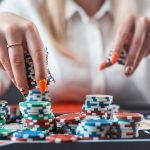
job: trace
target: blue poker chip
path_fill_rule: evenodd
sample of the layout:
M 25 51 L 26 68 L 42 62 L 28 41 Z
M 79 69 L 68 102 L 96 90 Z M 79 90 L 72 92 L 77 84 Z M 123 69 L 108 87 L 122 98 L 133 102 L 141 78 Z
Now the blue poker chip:
M 42 131 L 34 131 L 26 129 L 27 130 L 21 130 L 14 133 L 13 134 L 14 137 L 21 138 L 26 138 L 39 139 L 44 139 L 46 136 L 46 132 Z
M 81 125 L 94 126 L 109 126 L 113 123 L 112 122 L 108 120 L 102 119 L 95 117 L 97 118 L 89 119 L 85 119 L 81 121 Z

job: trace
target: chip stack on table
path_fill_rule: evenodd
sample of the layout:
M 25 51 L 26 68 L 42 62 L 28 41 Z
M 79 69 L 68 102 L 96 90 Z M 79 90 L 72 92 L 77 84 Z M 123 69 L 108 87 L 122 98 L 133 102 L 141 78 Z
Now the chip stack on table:
M 29 88 L 30 90 L 38 88 L 37 85 L 35 78 L 35 74 L 34 65 L 31 57 L 28 51 L 24 51 L 25 64 L 26 68 L 26 74 L 28 82 Z M 48 75 L 47 81 L 48 86 L 52 80 L 53 82 L 54 80 L 54 79 L 51 75 L 48 65 L 48 52 L 49 51 L 45 50 L 46 58 L 47 75 L 48 73 L 47 77 Z
M 41 93 L 39 89 L 33 89 L 35 90 L 30 90 L 28 96 L 26 98 L 27 101 L 47 101 L 51 102 L 50 92 L 48 91 L 47 91 L 43 93 Z
M 0 126 L 3 126 L 6 122 L 5 115 L 6 113 L 4 111 L 0 111 Z
M 49 132 L 51 130 L 55 127 L 55 119 L 53 114 L 52 111 L 51 107 L 50 102 L 44 101 L 24 101 L 26 102 L 21 102 L 19 103 L 20 109 L 21 112 L 24 120 L 24 122 L 28 129 L 35 131 L 45 131 Z
M 107 115 L 108 107 L 111 103 L 112 105 L 113 97 L 114 96 L 108 95 L 86 95 L 85 103 L 83 104 L 82 111 L 83 112 L 88 115 L 98 116 L 102 118 L 103 119 L 107 119 Z
M 5 112 L 5 116 L 4 116 L 6 120 L 7 123 L 10 122 L 10 109 L 8 105 L 8 102 L 4 100 L 1 100 L 0 103 L 0 113 L 1 111 Z
M 81 124 L 80 122 L 76 130 L 76 132 L 77 136 L 81 138 L 82 139 L 89 139 L 93 140 L 96 139 L 94 140 L 103 139 L 108 139 L 109 137 L 109 135 L 108 134 L 112 123 L 111 121 L 104 119 L 99 118 L 101 117 L 96 116 L 92 116 L 92 118 L 87 118 L 81 121 Z
M 113 121 L 112 119 L 113 124 L 112 124 L 110 132 L 111 138 L 135 138 L 139 137 L 139 133 L 138 130 L 140 121 L 143 119 L 143 115 L 142 115 L 138 113 L 115 113 L 117 114 L 113 114 Z
M 22 124 L 22 115 L 20 110 L 19 107 L 14 106 L 10 106 L 10 108 L 11 118 L 10 116 L 11 120 L 10 122 L 13 123 L 18 123 Z
M 56 122 L 60 124 L 61 124 L 63 132 L 65 133 L 72 134 L 76 134 L 76 129 L 80 121 L 84 119 L 86 116 L 86 114 L 81 112 L 76 112 L 78 113 L 72 113 L 60 115 L 61 116 L 56 117 Z
M 124 48 L 119 55 L 119 57 L 117 61 L 118 64 L 124 65 L 125 63 L 126 58 L 128 54 L 128 53 Z M 113 51 L 109 51 L 108 58 L 108 62 L 112 63 L 110 62 L 112 62 L 111 58 L 112 60 Z
M 46 132 L 42 131 L 34 131 L 27 129 L 23 129 L 25 130 L 21 130 L 13 133 L 12 137 L 11 135 L 11 140 L 14 141 L 27 141 L 27 142 L 39 140 L 44 140 L 46 136 Z

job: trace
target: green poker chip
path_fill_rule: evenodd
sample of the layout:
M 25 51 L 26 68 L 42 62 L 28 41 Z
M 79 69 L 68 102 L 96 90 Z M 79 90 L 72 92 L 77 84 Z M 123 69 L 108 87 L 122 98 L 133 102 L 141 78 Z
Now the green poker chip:
M 2 126 L 2 125 L 6 124 L 6 120 L 0 120 L 0 126 Z
M 13 134 L 14 130 L 5 128 L 0 128 L 0 138 L 6 138 L 11 135 Z
M 20 102 L 19 105 L 23 107 L 39 107 L 46 106 L 50 106 L 50 102 L 44 101 L 27 101 L 25 102 Z
M 38 115 L 34 114 L 22 114 L 23 118 L 29 120 L 42 120 L 53 119 L 54 117 L 54 115 L 52 114 L 43 114 L 45 115 L 41 114 L 43 115 L 37 114 Z
M 3 118 L 6 114 L 6 112 L 2 111 L 0 111 L 0 118 Z

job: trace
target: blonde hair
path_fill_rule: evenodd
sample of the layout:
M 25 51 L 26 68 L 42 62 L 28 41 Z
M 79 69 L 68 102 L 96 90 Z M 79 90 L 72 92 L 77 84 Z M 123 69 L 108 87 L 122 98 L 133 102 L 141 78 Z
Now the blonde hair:
M 38 11 L 40 10 L 39 16 L 40 14 L 42 18 L 46 28 L 49 35 L 50 40 L 52 41 L 54 45 L 57 50 L 68 58 L 76 60 L 76 58 L 75 54 L 70 51 L 68 47 L 67 40 L 67 23 L 65 19 L 65 12 L 66 0 L 39 0 L 40 4 L 40 9 L 38 9 Z M 111 0 L 111 10 L 114 20 L 114 28 L 115 26 L 117 27 L 118 25 L 127 13 L 136 13 L 136 4 L 135 0 Z M 33 2 L 37 4 L 37 0 L 33 0 Z

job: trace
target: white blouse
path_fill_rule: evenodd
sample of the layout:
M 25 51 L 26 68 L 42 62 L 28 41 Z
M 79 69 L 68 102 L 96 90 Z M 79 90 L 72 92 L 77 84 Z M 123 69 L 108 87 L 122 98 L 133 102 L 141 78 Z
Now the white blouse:
M 51 86 L 51 93 L 56 92 L 59 87 L 63 85 L 69 85 L 87 89 L 87 94 L 97 93 L 112 94 L 115 102 L 124 106 L 130 105 L 131 106 L 141 106 L 150 104 L 150 63 L 150 59 L 146 58 L 144 59 L 134 74 L 129 78 L 124 75 L 123 70 L 123 66 L 117 64 L 104 71 L 99 71 L 99 64 L 104 58 L 106 51 L 112 49 L 112 44 L 114 37 L 112 30 L 113 22 L 113 18 L 109 10 L 111 4 L 110 0 L 106 0 L 106 1 L 101 8 L 93 17 L 89 17 L 82 8 L 78 5 L 72 0 L 68 0 L 66 6 L 66 18 L 68 22 L 67 35 L 70 50 L 74 52 L 82 61 L 82 63 L 78 64 L 63 56 L 56 50 L 50 42 L 47 34 L 41 19 L 38 15 L 35 8 L 31 6 L 30 0 L 26 0 L 22 1 L 18 0 L 5 0 L 0 7 L 0 11 L 3 12 L 9 11 L 24 17 L 34 22 L 38 29 L 44 44 L 48 48 L 49 52 L 49 63 L 50 69 L 56 81 L 56 83 Z M 150 12 L 148 8 L 149 0 L 142 0 L 144 1 L 137 0 L 140 13 L 149 16 Z

